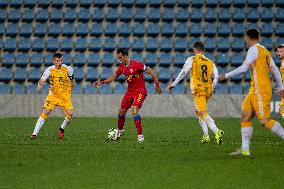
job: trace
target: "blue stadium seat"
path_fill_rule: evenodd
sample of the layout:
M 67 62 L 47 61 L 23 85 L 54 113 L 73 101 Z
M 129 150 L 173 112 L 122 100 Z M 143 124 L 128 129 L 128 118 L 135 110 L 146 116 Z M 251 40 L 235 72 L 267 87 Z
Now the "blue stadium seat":
M 158 62 L 156 53 L 147 53 L 145 60 L 145 63 L 146 65 L 152 67 L 150 66 L 155 66 Z
M 261 30 L 261 34 L 264 36 L 271 36 L 273 34 L 274 30 L 274 29 L 271 23 L 266 23 L 262 25 Z
M 14 54 L 6 53 L 4 54 L 2 54 L 2 66 L 9 67 L 13 65 L 15 61 L 14 56 Z
M 182 21 L 187 21 L 189 17 L 189 13 L 187 9 L 181 8 L 179 8 L 177 13 L 176 16 L 176 20 L 179 21 L 184 22 Z
M 69 65 L 71 65 L 73 62 L 73 56 L 69 53 L 67 53 L 63 55 L 64 63 L 64 64 Z M 52 59 L 53 61 L 53 58 Z
M 32 83 L 28 85 L 27 88 L 27 94 L 37 94 L 37 84 L 33 83 Z
M 114 57 L 112 53 L 104 53 L 104 55 L 102 61 L 102 65 L 105 66 L 112 66 L 113 65 L 115 60 L 114 61 Z
M 0 81 L 8 81 L 12 80 L 12 69 L 8 68 L 0 68 Z
M 247 0 L 247 5 L 250 7 L 256 7 L 260 4 L 259 0 Z
M 80 0 L 80 6 L 85 7 L 89 7 L 95 2 L 92 0 Z
M 36 23 L 35 27 L 34 28 L 34 36 L 36 36 L 40 37 L 45 36 L 46 32 L 47 34 L 47 29 L 46 24 Z
M 242 62 L 243 64 L 244 58 L 240 53 L 235 53 L 237 54 L 233 54 L 231 57 L 231 66 L 235 66 L 236 67 L 241 66 Z
M 8 38 L 7 40 L 6 38 L 4 45 L 4 49 L 7 51 L 15 51 L 17 46 L 17 42 L 15 38 Z
M 90 34 L 94 36 L 101 36 L 103 32 L 103 29 L 102 24 L 98 23 L 97 23 L 93 24 L 93 25 L 90 30 Z
M 99 38 L 92 38 L 90 42 L 89 49 L 93 51 L 99 51 L 100 50 L 102 46 Z
M 120 27 L 119 28 L 119 35 L 124 36 L 129 36 L 131 33 L 132 32 L 130 24 L 126 23 L 122 23 Z
M 50 2 L 51 1 L 43 0 L 38 0 L 38 6 L 41 7 L 45 8 L 49 6 Z
M 6 28 L 6 35 L 13 37 L 17 35 L 18 33 L 18 29 L 19 31 L 18 25 L 15 23 L 10 23 Z
M 105 35 L 110 36 L 115 36 L 116 35 L 118 30 L 116 26 L 116 24 L 108 23 L 105 28 Z
M 184 54 L 177 53 L 175 56 L 174 61 L 174 65 L 178 67 L 182 67 L 183 66 L 185 62 L 188 57 L 189 56 L 187 56 Z
M 179 74 L 182 68 L 174 67 L 173 76 L 173 80 L 175 80 Z
M 274 2 L 270 0 L 262 0 L 262 5 L 265 7 L 271 7 L 272 6 Z
M 164 81 L 169 81 L 171 79 L 171 75 L 170 68 L 166 68 L 160 67 L 159 72 L 159 80 Z
M 218 51 L 220 51 L 224 52 L 229 50 L 230 46 L 230 42 L 228 38 L 220 38 L 217 44 Z
M 225 23 L 220 23 L 220 25 L 218 27 L 218 32 L 219 36 L 225 37 L 229 36 L 231 32 L 231 28 L 227 26 L 229 25 Z
M 192 49 L 193 49 L 193 47 L 194 43 L 200 41 L 200 39 L 198 38 L 190 38 L 189 43 L 189 48 Z
M 160 50 L 163 51 L 171 51 L 173 48 L 173 42 L 171 38 L 163 38 L 161 42 L 160 43 Z
M 144 49 L 145 43 L 144 45 L 144 40 L 140 38 L 135 38 L 132 44 L 132 49 L 136 51 L 141 51 Z
M 46 54 L 44 60 L 44 64 L 45 66 L 49 66 L 53 65 L 53 54 Z M 64 63 L 65 65 L 65 61 L 64 59 Z
M 227 84 L 221 84 L 221 83 L 217 85 L 216 90 L 216 94 L 227 94 L 228 92 L 228 88 Z
M 105 16 L 107 21 L 116 21 L 119 17 L 118 13 L 118 9 L 112 8 L 108 8 L 107 14 Z
M 125 22 L 131 21 L 132 17 L 133 17 L 132 10 L 131 8 L 123 8 L 121 12 L 121 15 L 120 20 L 123 21 L 127 21 Z
M 130 48 L 130 46 L 129 39 L 127 38 L 122 38 L 119 40 L 119 44 L 118 42 L 117 47 L 124 48 Z
M 178 84 L 173 88 L 172 93 L 175 94 L 184 94 L 185 92 L 185 88 L 183 84 L 181 83 Z
M 113 75 L 113 73 L 112 68 L 103 67 L 103 69 L 101 75 L 101 79 L 105 79 L 108 78 L 108 77 Z
M 88 65 L 91 66 L 97 66 L 101 63 L 101 59 L 99 55 L 100 54 L 90 54 L 88 58 Z
M 253 8 L 249 8 L 251 9 L 248 9 L 246 17 L 247 19 L 247 21 L 256 22 L 260 17 L 260 15 L 257 9 Z
M 153 82 L 147 82 L 146 85 L 147 90 L 148 94 L 155 94 L 156 93 L 155 90 Z
M 283 37 L 284 35 L 284 25 L 282 24 L 278 24 L 275 29 L 275 33 L 278 37 L 279 36 Z
M 235 8 L 232 13 L 233 21 L 239 22 L 243 22 L 245 18 L 245 11 L 243 9 L 239 8 Z
M 97 8 L 95 9 L 94 10 L 92 16 L 92 20 L 96 21 L 100 21 L 99 22 L 103 20 L 104 18 L 104 14 L 103 9 Z
M 274 0 L 275 4 L 280 7 L 283 6 L 284 6 L 284 2 L 281 0 Z
M 173 24 L 164 23 L 162 26 L 162 35 L 165 36 L 172 36 L 174 33 L 174 29 Z
M 34 11 L 33 13 L 33 9 L 24 9 L 24 10 L 21 15 L 22 21 L 28 22 L 32 22 L 35 16 Z
M 245 47 L 244 42 L 242 38 L 233 38 L 232 43 L 232 47 L 231 47 L 233 51 L 242 51 Z
M 49 3 L 51 3 L 52 7 L 60 8 L 64 5 L 64 1 L 60 0 L 53 0 Z M 80 1 L 82 2 L 83 0 Z
M 215 39 L 211 38 L 206 38 L 204 42 L 205 47 L 206 51 L 210 52 L 215 50 L 216 46 L 216 42 Z
M 26 68 L 16 68 L 15 71 L 14 80 L 17 81 L 25 81 L 27 73 L 26 72 Z
M 126 90 L 126 88 L 124 84 L 122 83 L 116 83 L 114 90 L 114 93 L 117 94 L 123 94 Z
M 149 0 L 136 0 L 136 6 L 141 7 L 145 7 L 147 5 Z
M 175 6 L 176 2 L 176 0 L 163 0 L 164 6 L 167 7 L 171 7 Z
M 74 64 L 72 65 L 79 66 L 83 66 L 87 63 L 87 59 L 85 58 L 85 54 L 83 53 L 76 53 L 74 59 Z
M 68 36 L 68 37 L 72 36 L 75 32 L 75 27 L 74 29 L 73 24 L 65 23 L 62 29 L 62 33 L 60 33 L 64 36 Z
M 144 59 L 141 53 L 135 53 L 132 57 L 132 59 L 139 61 L 143 63 L 144 63 Z
M 161 55 L 160 53 L 159 60 L 160 66 L 170 66 L 170 65 L 172 62 L 172 58 L 170 54 L 168 53 L 162 53 Z
M 41 73 L 40 68 L 30 68 L 29 73 L 29 79 L 27 80 L 32 81 L 38 81 L 40 79 L 41 75 Z
M 25 24 L 21 26 L 20 31 L 20 35 L 23 36 L 28 37 L 32 34 L 33 30 L 31 24 Z
M 178 23 L 176 27 L 175 34 L 176 32 L 176 36 L 184 37 L 185 36 L 188 34 L 189 28 L 187 24 L 179 23 Z
M 61 39 L 60 49 L 63 51 L 71 51 L 73 48 L 73 44 L 72 39 L 66 38 L 62 40 Z
M 271 51 L 273 48 L 273 40 L 270 38 L 263 37 L 261 43 L 261 44 L 269 50 Z
M 97 90 L 97 88 L 93 87 L 92 84 L 90 84 L 86 86 L 85 89 L 85 94 L 94 94 L 98 93 Z
M 280 44 L 284 44 L 284 38 L 282 37 L 278 37 L 277 39 L 276 37 L 275 43 L 276 45 Z
M 44 63 L 43 59 L 43 55 L 41 54 L 32 54 L 31 57 L 31 61 L 30 65 L 33 66 L 40 66 Z
M 97 80 L 99 75 L 98 76 L 98 72 L 97 68 L 89 67 L 88 68 L 87 75 L 86 76 L 86 80 L 89 81 L 93 81 Z
M 245 28 L 243 23 L 235 23 L 233 27 L 233 36 L 243 36 L 245 31 Z
M 116 0 L 108 0 L 108 6 L 111 7 L 117 7 L 120 3 L 120 1 Z
M 55 51 L 59 49 L 59 43 L 58 39 L 54 38 L 49 38 L 46 45 L 46 50 L 51 51 Z
M 216 24 L 209 23 L 205 25 L 203 29 L 203 32 L 205 36 L 212 36 L 210 37 L 215 36 L 216 32 L 217 34 L 217 29 Z
M 234 82 L 238 83 L 242 81 L 244 77 L 244 74 L 241 74 L 234 76 L 230 78 L 231 83 L 232 82 Z
M 218 66 L 222 66 L 223 67 L 228 65 L 229 63 L 229 57 L 225 54 L 221 54 L 217 56 L 217 64 Z
M 56 37 L 60 35 L 61 33 L 61 27 L 59 23 L 55 23 L 51 24 L 48 28 L 48 35 Z
M 149 51 L 156 51 L 158 48 L 158 40 L 157 42 L 156 38 L 148 38 L 146 44 L 146 50 Z
M 0 10 L 0 20 L 1 22 L 5 21 L 5 20 L 7 16 L 7 14 L 5 10 L 1 9 Z M 0 3 L 1 3 L 1 2 L 0 1 Z
M 175 11 L 171 8 L 164 8 L 164 10 L 162 14 L 162 20 L 169 22 L 173 21 L 175 17 L 174 12 Z
M 226 8 L 220 8 L 219 11 L 218 15 L 219 21 L 224 22 L 228 22 L 231 18 L 232 15 L 231 14 L 230 10 Z
M 152 22 L 156 22 L 160 20 L 160 9 L 155 8 L 151 8 L 149 13 L 148 16 L 148 20 Z
M 21 18 L 20 11 L 19 11 L 16 9 L 11 9 L 8 14 L 8 21 L 14 22 L 18 22 Z
M 114 38 L 105 38 L 103 48 L 105 51 L 112 51 L 116 48 L 116 44 Z
M 85 77 L 85 76 L 84 72 L 82 68 L 79 68 L 75 67 L 74 70 L 74 77 L 76 81 L 82 81 Z
M 13 85 L 12 92 L 14 94 L 25 94 L 25 87 L 23 83 L 16 83 Z
M 112 90 L 111 85 L 104 85 L 100 87 L 99 90 L 100 94 L 111 94 L 112 92 Z
M 190 17 L 193 22 L 200 22 L 201 21 L 203 16 L 202 17 L 202 13 L 200 9 L 193 8 L 192 10 L 191 17 Z
M 5 8 L 9 5 L 9 1 L 2 0 L 1 2 L 0 0 L 0 8 Z
M 194 24 L 194 22 L 190 28 L 190 35 L 195 36 L 200 36 L 202 32 L 202 29 L 200 24 L 199 23 L 197 24 L 198 23 Z
M 28 54 L 24 53 L 18 53 L 18 55 L 17 53 L 15 57 L 16 61 L 16 65 L 19 66 L 23 66 L 25 67 L 29 62 L 29 58 Z
M 202 6 L 205 2 L 202 0 L 192 0 L 191 4 L 192 2 L 192 7 L 197 7 L 198 8 L 202 7 Z
M 123 6 L 130 7 L 135 3 L 134 0 L 121 0 L 121 5 Z
M 206 7 L 216 7 L 218 3 L 218 0 L 206 0 Z
M 82 84 L 78 83 L 76 83 L 73 88 L 73 94 L 79 94 L 83 93 L 83 91 Z
M 233 0 L 219 0 L 219 3 L 220 7 L 229 7 L 231 5 L 232 1 Z
M 235 84 L 231 86 L 230 91 L 231 94 L 243 94 L 243 87 L 239 84 Z
M 67 8 L 66 10 L 65 8 L 64 15 L 64 21 L 67 22 L 74 22 L 76 20 L 77 16 L 76 10 L 72 8 Z
M 215 9 L 216 8 L 207 8 L 204 18 L 205 18 L 205 21 L 212 22 L 216 20 L 217 20 L 217 13 Z
M 84 22 L 88 22 L 90 18 L 91 19 L 92 17 L 89 9 L 85 8 L 80 8 L 80 11 L 78 13 L 78 17 L 77 15 L 78 21 Z
M 261 11 L 262 12 L 261 16 L 261 20 L 264 21 L 265 21 L 269 22 L 273 19 L 274 15 L 273 11 L 269 8 L 266 8 Z
M 53 22 L 60 22 L 63 17 L 63 11 L 62 13 L 61 9 L 53 8 L 52 9 L 49 15 L 49 20 Z
M 146 9 L 144 8 L 137 8 L 135 12 L 135 14 L 133 14 L 135 22 L 136 21 L 143 21 L 147 18 Z M 136 3 L 137 5 L 137 0 Z M 141 0 L 143 1 L 145 0 Z
M 10 86 L 11 85 L 2 83 L 1 85 L 0 83 L 0 94 L 10 94 L 11 90 L 10 91 Z
M 35 38 L 33 42 L 33 47 L 32 45 L 33 51 L 36 51 L 41 52 L 45 47 L 45 42 L 43 38 Z
M 74 43 L 74 47 L 76 51 L 85 51 L 88 47 L 88 43 L 86 39 L 87 38 L 77 38 L 76 42 Z
M 47 9 L 40 9 L 36 14 L 36 18 L 35 16 L 36 21 L 45 22 L 48 20 L 49 14 Z
M 133 35 L 136 36 L 144 36 L 145 32 L 146 34 L 146 29 L 144 24 L 140 23 L 136 23 L 134 26 L 133 30 L 132 28 L 133 32 Z
M 178 38 L 177 40 L 176 38 L 175 45 L 175 50 L 178 51 L 184 51 L 188 48 L 187 43 L 187 41 L 186 40 L 182 38 Z
M 89 29 L 88 25 L 84 23 L 81 23 L 77 25 L 76 30 L 76 34 L 79 36 L 84 36 L 88 35 L 89 31 Z
M 160 33 L 160 29 L 158 24 L 154 23 L 150 23 L 148 26 L 147 31 L 148 36 L 156 36 Z
M 20 40 L 19 38 L 18 45 L 18 50 L 21 51 L 25 51 L 23 52 L 29 51 L 31 47 L 31 43 L 29 39 L 27 38 L 21 38 Z
M 245 74 L 245 81 L 251 81 L 251 74 L 248 70 Z
M 163 3 L 163 0 L 149 0 L 149 3 L 151 6 L 158 7 Z
M 206 51 L 205 56 L 214 62 L 215 62 L 215 59 L 214 52 L 207 52 Z

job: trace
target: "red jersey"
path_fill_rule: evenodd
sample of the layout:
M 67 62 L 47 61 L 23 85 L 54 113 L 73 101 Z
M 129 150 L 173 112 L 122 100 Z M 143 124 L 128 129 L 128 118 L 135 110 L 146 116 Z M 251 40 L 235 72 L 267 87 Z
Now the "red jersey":
M 140 92 L 147 93 L 146 87 L 145 86 L 144 73 L 146 70 L 146 66 L 142 63 L 136 60 L 130 60 L 130 63 L 127 67 L 126 65 L 122 63 L 118 68 L 116 72 L 116 75 L 117 77 L 122 74 L 124 74 L 128 84 L 128 88 L 127 91 L 130 92 Z

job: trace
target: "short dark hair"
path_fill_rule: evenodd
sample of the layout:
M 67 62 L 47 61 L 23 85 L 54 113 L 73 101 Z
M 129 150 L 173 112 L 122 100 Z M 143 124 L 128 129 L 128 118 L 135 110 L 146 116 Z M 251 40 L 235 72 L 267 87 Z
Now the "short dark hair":
M 63 57 L 62 53 L 58 52 L 55 52 L 53 56 L 53 59 L 58 58 L 59 58 L 59 59 Z
M 284 48 L 284 44 L 281 44 L 277 46 L 276 49 L 277 50 L 279 48 Z
M 198 41 L 199 42 L 195 42 L 193 48 L 198 50 L 201 51 L 205 51 L 205 48 L 203 43 Z
M 118 48 L 117 50 L 117 54 L 122 53 L 123 56 L 128 56 L 128 49 L 126 48 Z
M 251 29 L 246 30 L 246 34 L 249 38 L 257 40 L 260 38 L 260 31 L 259 30 L 255 28 L 251 28 Z

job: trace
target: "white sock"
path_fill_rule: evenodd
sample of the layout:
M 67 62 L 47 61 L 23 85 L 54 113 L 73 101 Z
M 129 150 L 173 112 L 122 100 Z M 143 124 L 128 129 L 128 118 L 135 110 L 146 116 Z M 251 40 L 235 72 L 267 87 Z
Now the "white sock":
M 271 131 L 278 135 L 279 136 L 283 139 L 284 139 L 284 130 L 282 126 L 281 126 L 279 122 L 275 122 L 274 126 L 271 128 Z
M 213 119 L 212 119 L 208 114 L 204 120 L 204 122 L 205 120 L 207 124 L 210 129 L 216 134 L 218 130 L 218 129 Z
M 282 117 L 284 120 L 284 114 L 283 112 Z
M 200 116 L 198 116 L 199 122 L 201 126 L 203 131 L 203 135 L 208 136 L 208 128 L 206 122 L 207 121 L 202 120 Z
M 39 132 L 45 121 L 43 118 L 39 117 L 38 119 L 35 127 L 32 135 L 37 135 Z
M 63 129 L 65 129 L 65 128 L 71 121 L 71 119 L 68 119 L 66 116 L 65 119 L 60 127 Z
M 250 145 L 250 140 L 253 132 L 253 128 L 252 126 L 250 127 L 245 127 L 241 128 L 242 140 L 242 150 L 249 151 Z

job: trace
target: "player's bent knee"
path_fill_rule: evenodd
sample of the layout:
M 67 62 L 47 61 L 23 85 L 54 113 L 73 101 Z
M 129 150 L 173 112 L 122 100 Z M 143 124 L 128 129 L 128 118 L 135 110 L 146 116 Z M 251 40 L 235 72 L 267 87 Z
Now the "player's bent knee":
M 266 126 L 266 124 L 270 121 L 267 119 L 259 119 L 259 123 L 264 126 Z
M 131 110 L 131 114 L 134 116 L 138 114 L 139 108 L 135 106 L 133 106 Z
M 274 125 L 276 122 L 275 120 L 271 119 L 270 120 L 266 119 L 265 118 L 265 122 L 264 120 L 261 124 L 265 126 L 267 129 L 271 129 Z
M 126 110 L 124 109 L 119 109 L 119 110 L 118 114 L 121 115 L 125 115 L 126 114 Z
M 252 118 L 252 113 L 250 112 L 242 112 L 241 119 L 242 122 L 250 122 Z

